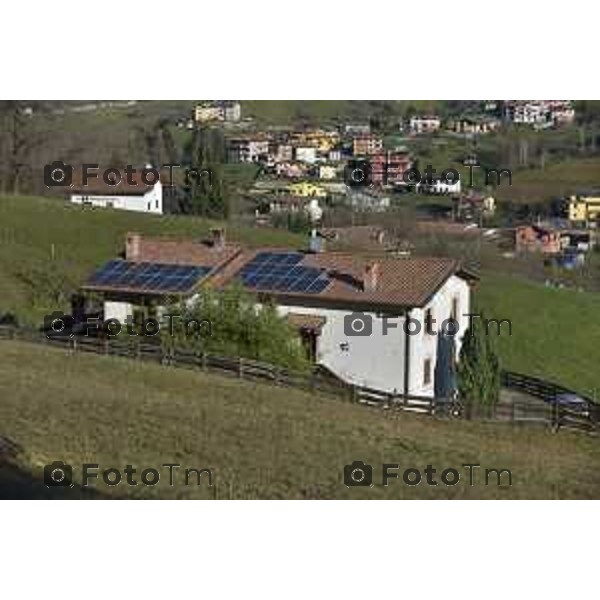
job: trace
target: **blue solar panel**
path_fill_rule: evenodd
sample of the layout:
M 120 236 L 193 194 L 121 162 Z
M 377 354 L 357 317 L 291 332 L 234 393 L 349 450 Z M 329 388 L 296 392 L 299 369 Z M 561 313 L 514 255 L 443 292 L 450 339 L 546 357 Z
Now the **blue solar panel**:
M 313 267 L 305 267 L 299 264 L 304 257 L 300 252 L 260 252 L 237 273 L 244 286 L 255 289 L 309 293 L 318 293 L 324 290 L 330 282 L 321 269 Z
M 312 283 L 307 289 L 306 291 L 310 293 L 319 293 L 325 289 L 329 283 L 328 279 L 323 278 L 319 278 Z
M 121 260 L 119 261 L 110 261 L 92 275 L 88 282 L 89 285 L 134 289 L 157 291 L 176 291 L 183 292 L 189 290 L 201 279 L 211 271 L 210 267 L 203 266 L 177 265 L 154 263 L 138 263 Z
M 268 264 L 271 265 L 282 264 L 291 265 L 299 263 L 302 259 L 303 255 L 297 252 L 289 253 L 262 252 L 257 254 L 251 262 L 246 267 Z

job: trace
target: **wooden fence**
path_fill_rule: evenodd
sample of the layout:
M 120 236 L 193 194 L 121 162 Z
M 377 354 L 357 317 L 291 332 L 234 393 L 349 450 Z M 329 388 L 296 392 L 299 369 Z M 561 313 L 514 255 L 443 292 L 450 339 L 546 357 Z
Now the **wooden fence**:
M 213 372 L 240 378 L 262 381 L 312 392 L 327 394 L 365 405 L 393 411 L 404 411 L 445 418 L 471 418 L 503 421 L 541 423 L 551 426 L 555 431 L 564 428 L 596 433 L 600 432 L 600 409 L 593 403 L 591 412 L 585 414 L 563 407 L 557 400 L 559 393 L 574 393 L 559 385 L 517 373 L 503 372 L 503 385 L 543 400 L 544 402 L 515 402 L 509 405 L 499 403 L 490 414 L 481 414 L 458 401 L 420 396 L 403 396 L 368 387 L 347 384 L 319 367 L 309 373 L 300 373 L 262 362 L 239 357 L 234 358 L 164 346 L 155 338 L 128 337 L 124 338 L 81 336 L 48 338 L 42 331 L 0 326 L 0 339 L 17 340 L 59 347 L 70 353 L 83 352 L 124 357 L 156 363 L 167 366 Z
M 502 374 L 502 386 L 517 390 L 542 399 L 548 401 L 554 400 L 559 394 L 574 394 L 574 391 L 555 383 L 546 381 L 539 378 L 526 375 L 514 372 L 504 371 Z M 596 404 L 593 399 L 580 394 L 576 394 L 585 399 L 592 404 Z

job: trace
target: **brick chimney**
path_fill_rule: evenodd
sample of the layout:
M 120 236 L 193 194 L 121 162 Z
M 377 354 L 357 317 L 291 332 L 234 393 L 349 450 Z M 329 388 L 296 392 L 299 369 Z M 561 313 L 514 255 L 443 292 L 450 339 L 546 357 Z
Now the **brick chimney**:
M 211 235 L 211 239 L 213 247 L 220 250 L 224 248 L 226 243 L 226 237 L 224 228 L 214 228 L 210 230 Z
M 141 241 L 142 237 L 140 233 L 131 232 L 126 235 L 126 247 L 125 256 L 126 260 L 135 262 L 140 260 L 141 252 Z
M 377 289 L 379 281 L 380 273 L 380 264 L 377 262 L 370 262 L 365 265 L 363 276 L 363 291 L 373 291 Z

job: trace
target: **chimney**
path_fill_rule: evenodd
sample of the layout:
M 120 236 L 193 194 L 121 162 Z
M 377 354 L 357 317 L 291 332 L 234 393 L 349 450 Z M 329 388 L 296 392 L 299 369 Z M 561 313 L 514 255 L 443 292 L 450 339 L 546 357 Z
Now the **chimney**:
M 224 248 L 226 243 L 225 228 L 214 228 L 210 230 L 212 244 L 214 248 L 220 250 Z
M 370 262 L 365 265 L 363 276 L 363 291 L 373 291 L 377 289 L 379 281 L 380 273 L 380 264 L 377 262 Z
M 141 254 L 141 241 L 142 237 L 140 233 L 131 232 L 126 235 L 126 247 L 125 256 L 126 260 L 135 262 L 140 260 Z

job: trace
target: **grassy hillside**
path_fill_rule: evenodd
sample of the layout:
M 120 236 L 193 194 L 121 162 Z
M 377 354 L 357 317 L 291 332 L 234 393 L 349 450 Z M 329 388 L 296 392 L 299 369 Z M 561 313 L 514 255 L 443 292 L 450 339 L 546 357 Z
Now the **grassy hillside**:
M 48 297 L 37 293 L 28 282 L 32 279 L 50 286 L 52 282 L 46 280 L 55 274 L 65 278 L 67 286 L 77 286 L 94 268 L 122 251 L 126 232 L 135 231 L 156 235 L 170 235 L 202 239 L 216 222 L 194 217 L 146 215 L 122 211 L 76 207 L 58 199 L 19 197 L 0 197 L 0 312 L 9 311 L 38 324 L 47 310 L 57 310 L 57 305 Z M 252 246 L 261 245 L 301 245 L 304 239 L 281 230 L 261 229 L 227 224 L 228 237 Z
M 543 377 L 600 398 L 600 345 L 600 323 L 596 317 L 600 312 L 600 294 L 578 292 L 571 289 L 556 289 L 514 278 L 486 273 L 482 279 L 476 293 L 476 304 L 485 310 L 487 318 L 510 319 L 513 323 L 513 334 L 510 338 L 504 329 L 499 339 L 499 346 L 504 366 L 509 369 Z
M 0 197 L 0 311 L 14 312 L 23 320 L 39 326 L 45 313 L 58 309 L 56 302 L 44 295 L 34 295 L 29 281 L 32 277 L 38 286 L 51 286 L 55 273 L 62 283 L 75 289 L 94 267 L 122 252 L 125 233 L 129 231 L 202 238 L 214 223 L 198 218 L 171 216 L 157 216 L 98 209 L 84 209 L 53 199 Z M 597 366 L 600 360 L 600 351 L 595 340 L 599 339 L 600 327 L 592 317 L 600 308 L 600 295 L 552 289 L 520 279 L 486 273 L 476 291 L 477 302 L 485 309 L 488 317 L 513 319 L 514 336 L 500 339 L 500 349 L 507 368 L 540 375 L 591 394 L 596 388 L 600 397 L 600 377 Z M 306 240 L 281 230 L 254 228 L 227 224 L 228 238 L 250 245 L 293 245 L 299 248 Z M 68 299 L 64 299 L 63 309 L 68 309 Z
M 251 117 L 260 123 L 291 126 L 295 120 L 310 122 L 322 125 L 327 123 L 338 122 L 343 119 L 351 120 L 353 119 L 368 122 L 370 118 L 385 116 L 402 117 L 409 109 L 425 112 L 445 111 L 445 102 L 432 100 L 408 101 L 367 101 L 345 100 L 293 100 L 285 101 L 277 100 L 261 101 L 241 101 L 242 115 Z
M 499 186 L 495 191 L 496 196 L 502 200 L 533 203 L 560 198 L 583 191 L 600 187 L 600 158 L 595 157 L 591 158 L 571 159 L 552 164 L 544 169 L 534 169 L 518 170 L 513 173 L 512 186 L 504 185 Z
M 212 468 L 216 488 L 189 486 L 123 487 L 109 488 L 100 482 L 98 492 L 109 495 L 130 494 L 139 497 L 312 498 L 595 498 L 600 494 L 600 480 L 596 474 L 600 451 L 596 438 L 566 433 L 555 435 L 534 427 L 514 428 L 510 425 L 439 421 L 422 416 L 404 414 L 388 417 L 376 410 L 310 394 L 189 371 L 180 371 L 118 358 L 89 355 L 68 355 L 62 350 L 2 340 L 0 344 L 0 433 L 24 448 L 18 460 L 21 470 L 39 479 L 43 465 L 58 459 L 73 465 L 77 484 L 83 462 L 98 463 L 102 469 L 130 464 L 141 469 L 171 462 L 186 468 Z M 343 466 L 359 459 L 372 464 L 399 463 L 402 470 L 412 467 L 423 470 L 430 463 L 439 473 L 450 466 L 465 475 L 456 487 L 420 485 L 412 488 L 394 480 L 389 487 L 381 487 L 380 467 L 373 488 L 346 488 L 342 482 Z M 513 476 L 513 486 L 469 485 L 463 463 L 479 463 L 484 468 L 509 468 Z
M 85 113 L 67 111 L 64 115 L 37 114 L 33 122 L 34 129 L 42 135 L 44 142 L 35 147 L 30 158 L 32 181 L 21 190 L 34 194 L 49 194 L 43 185 L 42 168 L 44 164 L 59 159 L 76 164 L 95 162 L 105 165 L 115 160 L 139 165 L 149 160 L 148 136 L 152 138 L 160 121 L 167 121 L 180 159 L 185 142 L 190 139 L 190 131 L 173 126 L 180 117 L 190 117 L 197 100 L 140 102 L 132 107 L 106 107 Z M 578 127 L 567 127 L 539 132 L 528 128 L 512 128 L 493 135 L 480 136 L 477 142 L 477 151 L 484 164 L 491 168 L 513 168 L 513 185 L 502 184 L 493 192 L 499 199 L 523 203 L 540 202 L 574 192 L 582 188 L 599 185 L 600 157 L 584 157 L 580 152 L 580 132 Z M 367 122 L 371 119 L 387 122 L 390 142 L 396 138 L 397 121 L 409 111 L 430 112 L 444 115 L 448 113 L 448 103 L 443 101 L 352 101 L 344 100 L 280 101 L 248 101 L 242 101 L 242 116 L 253 118 L 255 126 L 294 126 L 301 123 L 319 126 L 338 124 L 345 121 Z M 407 143 L 420 165 L 432 164 L 439 174 L 444 168 L 457 168 L 467 183 L 469 171 L 462 166 L 463 159 L 474 150 L 473 142 L 460 137 L 442 134 L 412 139 Z M 253 174 L 224 169 L 226 188 L 246 187 Z M 157 138 L 153 154 L 159 162 L 172 162 L 165 146 Z M 522 144 L 527 146 L 527 168 L 516 168 Z M 481 170 L 475 169 L 475 186 L 480 187 L 484 184 Z M 543 148 L 546 168 L 540 169 Z M 587 134 L 589 139 L 593 131 L 588 127 Z

